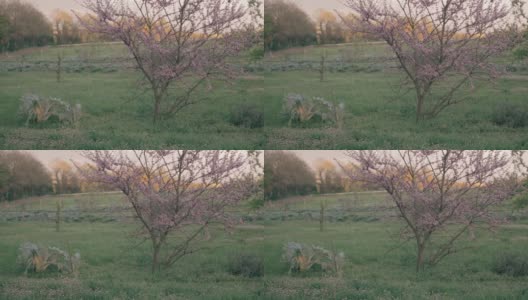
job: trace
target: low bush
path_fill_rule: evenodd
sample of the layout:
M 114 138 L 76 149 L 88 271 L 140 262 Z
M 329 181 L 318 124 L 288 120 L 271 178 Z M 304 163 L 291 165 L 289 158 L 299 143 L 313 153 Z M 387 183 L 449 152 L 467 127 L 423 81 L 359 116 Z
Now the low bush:
M 253 210 L 257 210 L 261 208 L 265 205 L 265 201 L 264 197 L 259 195 L 252 198 L 248 201 L 249 208 Z
M 19 251 L 17 259 L 18 264 L 23 267 L 25 273 L 36 273 L 51 272 L 53 271 L 70 274 L 78 274 L 80 262 L 80 253 L 78 252 L 72 254 L 55 247 L 43 247 L 30 242 L 26 242 L 19 247 Z
M 302 273 L 315 270 L 321 270 L 341 277 L 345 261 L 345 257 L 343 252 L 331 251 L 318 246 L 301 244 L 302 243 L 289 242 L 284 245 L 282 259 L 289 264 L 289 273 L 295 272 L 298 273 Z
M 289 121 L 288 126 L 292 127 L 291 126 L 293 122 L 301 123 L 305 123 L 311 120 L 317 113 L 317 106 L 315 102 L 311 99 L 306 99 L 303 95 L 295 94 L 289 94 L 284 98 L 283 107 L 283 112 L 289 116 Z
M 265 53 L 264 47 L 260 46 L 262 45 L 258 45 L 250 49 L 249 54 L 249 58 L 250 62 L 255 62 L 260 60 L 264 57 Z
M 528 192 L 521 192 L 513 198 L 513 204 L 514 208 L 518 210 L 528 207 Z
M 528 255 L 524 254 L 510 253 L 503 253 L 495 258 L 492 270 L 497 274 L 506 275 L 517 277 L 524 276 L 528 276 Z
M 512 103 L 504 103 L 497 106 L 494 111 L 492 115 L 492 119 L 494 123 L 500 126 L 505 126 L 513 128 L 519 128 L 528 126 L 528 106 Z
M 264 274 L 264 264 L 262 258 L 256 255 L 250 254 L 242 254 L 240 255 L 233 255 L 229 258 L 228 265 L 228 272 L 233 275 L 249 277 L 251 278 L 256 277 L 262 277 Z
M 318 118 L 323 121 L 331 123 L 338 128 L 342 128 L 344 120 L 345 110 L 344 103 L 341 102 L 337 103 L 332 102 L 320 97 L 306 98 L 302 95 L 298 94 L 288 94 L 283 101 L 283 113 L 289 117 L 288 126 L 291 127 L 293 123 L 298 123 L 300 124 L 309 122 L 313 119 Z
M 520 47 L 516 48 L 513 52 L 515 58 L 519 60 L 522 60 L 528 58 L 528 43 L 526 42 L 525 41 L 524 47 Z
M 234 126 L 249 128 L 253 129 L 258 128 L 262 128 L 264 125 L 264 115 L 262 109 L 256 105 L 247 103 L 235 106 L 231 109 L 230 116 L 230 121 Z
M 77 125 L 81 117 L 82 108 L 80 104 L 72 105 L 57 98 L 49 97 L 47 98 L 32 94 L 28 94 L 23 96 L 20 101 L 19 114 L 25 119 L 26 127 L 31 123 L 43 123 L 55 119 L 62 123 L 68 123 L 72 125 Z
M 328 121 L 334 124 L 337 128 L 341 129 L 343 125 L 345 112 L 345 108 L 344 103 L 340 102 L 341 103 L 334 103 L 326 100 L 322 98 L 315 98 L 321 104 L 323 108 L 320 113 L 323 121 Z

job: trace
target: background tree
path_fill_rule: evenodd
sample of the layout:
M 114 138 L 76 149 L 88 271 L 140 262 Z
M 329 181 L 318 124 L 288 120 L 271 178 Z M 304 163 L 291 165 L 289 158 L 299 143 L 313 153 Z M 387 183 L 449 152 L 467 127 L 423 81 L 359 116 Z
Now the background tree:
M 99 192 L 119 191 L 111 185 L 100 183 L 102 182 L 95 182 L 90 180 L 82 175 L 94 169 L 94 164 L 90 163 L 82 163 L 74 162 L 73 164 L 75 167 L 75 171 L 78 175 L 80 191 L 84 193 Z
M 264 32 L 265 50 L 277 50 L 291 47 L 312 45 L 317 43 L 317 34 L 315 29 L 315 25 L 309 16 L 293 2 L 281 0 L 266 0 L 264 8 L 265 9 L 264 18 L 265 27 Z
M 4 196 L 7 192 L 9 187 L 9 181 L 10 177 L 9 170 L 7 166 L 7 165 L 2 162 L 0 162 L 0 201 L 4 200 Z
M 265 195 L 266 199 L 274 200 L 293 195 L 305 195 L 316 191 L 316 186 L 315 177 L 312 171 L 305 161 L 296 156 L 293 152 L 277 151 L 265 151 L 264 178 Z
M 518 194 L 514 196 L 513 200 L 513 204 L 515 209 L 520 210 L 525 208 L 528 207 L 528 180 L 525 180 L 521 189 Z
M 133 208 L 135 215 L 141 224 L 142 230 L 152 242 L 152 272 L 158 270 L 161 265 L 170 266 L 184 256 L 199 250 L 193 243 L 210 225 L 219 224 L 229 228 L 236 221 L 226 210 L 226 208 L 250 197 L 255 191 L 256 182 L 249 166 L 248 155 L 235 151 L 135 151 L 131 152 L 121 151 L 95 151 L 84 154 L 93 162 L 93 168 L 89 170 L 80 169 L 84 176 L 91 181 L 111 186 L 122 191 Z
M 331 11 L 320 9 L 316 13 L 316 22 L 317 26 L 318 38 L 320 44 L 334 44 L 341 43 L 345 42 L 345 32 L 342 23 L 338 19 L 336 15 Z
M 81 42 L 81 35 L 79 27 L 79 24 L 77 24 L 76 20 L 72 14 L 68 12 L 63 10 L 57 9 L 52 14 L 52 20 L 55 39 L 56 44 L 72 44 Z
M 457 251 L 455 243 L 468 230 L 485 226 L 491 228 L 499 224 L 500 218 L 492 212 L 492 208 L 510 198 L 519 187 L 519 180 L 513 173 L 510 163 L 513 163 L 512 156 L 500 151 L 446 151 L 349 151 L 348 155 L 359 168 L 357 172 L 349 173 L 350 179 L 377 185 L 386 190 L 405 224 L 404 232 L 416 241 L 417 256 L 416 261 L 416 271 L 422 270 L 426 264 L 435 265 L 444 257 Z M 447 238 L 440 238 L 440 232 Z M 433 250 L 433 238 L 436 245 Z
M 4 15 L 3 12 L 0 12 L 0 51 L 4 51 L 7 50 L 7 45 L 9 33 L 9 24 L 7 16 Z
M 0 47 L 7 49 L 8 51 L 12 51 L 27 47 L 34 47 L 47 45 L 53 43 L 53 34 L 51 25 L 47 18 L 31 4 L 14 0 L 0 0 L 0 11 L 6 20 L 7 18 L 8 29 L 7 38 L 4 38 L 4 44 Z
M 228 63 L 228 59 L 235 57 L 243 50 L 249 47 L 251 36 L 246 30 L 248 9 L 241 0 L 155 0 L 114 1 L 110 0 L 85 0 L 84 5 L 93 15 L 90 22 L 82 23 L 89 30 L 96 33 L 103 34 L 111 39 L 120 40 L 127 46 L 154 96 L 154 112 L 153 116 L 155 123 L 162 115 L 170 116 L 198 100 L 191 96 L 200 87 L 210 87 L 209 78 L 228 79 L 234 77 L 236 69 L 233 64 Z M 169 96 L 169 87 L 174 92 Z
M 250 21 L 247 28 L 253 42 L 251 42 L 252 46 L 249 52 L 250 63 L 251 62 L 257 61 L 263 58 L 265 53 L 264 46 L 264 19 L 263 0 L 248 0 L 249 11 Z
M 512 152 L 514 160 L 514 166 L 516 167 L 516 171 L 521 174 L 524 179 L 522 185 L 513 198 L 513 204 L 515 209 L 519 210 L 528 207 L 528 152 L 523 150 L 516 150 Z
M 81 182 L 78 174 L 76 169 L 74 169 L 73 165 L 67 161 L 63 160 L 55 160 L 51 165 L 53 176 L 54 187 L 55 193 L 60 194 L 64 194 L 77 193 L 81 192 Z
M 516 59 L 521 60 L 528 58 L 528 29 L 525 29 L 522 42 L 514 49 L 514 55 Z
M 7 169 L 7 181 L 4 181 L 3 196 L 2 198 L 9 201 L 32 196 L 41 196 L 52 192 L 52 182 L 50 174 L 43 164 L 28 153 L 15 151 L 4 151 L 0 153 L 0 169 L 4 169 L 4 174 Z
M 371 35 L 383 40 L 390 46 L 406 76 L 416 93 L 416 117 L 417 121 L 427 117 L 433 117 L 449 106 L 460 102 L 467 98 L 457 93 L 464 87 L 474 87 L 476 78 L 495 78 L 500 74 L 495 66 L 489 62 L 492 57 L 496 56 L 513 47 L 517 38 L 517 30 L 509 24 L 511 9 L 506 0 L 449 0 L 443 1 L 417 0 L 399 0 L 388 2 L 382 2 L 374 0 L 346 0 L 346 4 L 358 17 L 359 22 L 349 23 L 351 29 Z
M 345 191 L 345 183 L 344 179 L 342 175 L 339 171 L 336 165 L 333 161 L 329 160 L 318 160 L 315 166 L 317 177 L 320 183 L 320 193 L 339 193 Z
M 79 24 L 79 36 L 82 43 L 87 43 L 102 42 L 111 41 L 112 38 L 96 32 L 93 32 L 87 29 L 92 27 L 96 25 L 96 24 L 93 14 L 87 13 L 82 14 L 77 12 L 76 18 Z

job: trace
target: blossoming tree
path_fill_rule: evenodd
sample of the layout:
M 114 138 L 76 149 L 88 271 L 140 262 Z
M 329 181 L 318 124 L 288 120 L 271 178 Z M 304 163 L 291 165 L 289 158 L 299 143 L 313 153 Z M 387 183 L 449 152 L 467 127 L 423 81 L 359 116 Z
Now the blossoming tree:
M 225 210 L 227 208 L 249 198 L 255 191 L 257 184 L 250 165 L 250 154 L 238 151 L 93 151 L 84 153 L 86 157 L 92 161 L 92 167 L 78 170 L 90 181 L 112 187 L 121 191 L 133 208 L 134 214 L 141 225 L 142 231 L 152 241 L 152 272 L 158 270 L 161 265 L 170 266 L 183 257 L 200 249 L 195 242 L 212 224 L 220 224 L 226 227 L 234 225 L 237 220 Z M 173 242 L 167 242 L 172 236 Z
M 142 73 L 154 97 L 154 122 L 164 115 L 172 115 L 196 100 L 192 96 L 195 91 L 202 86 L 210 87 L 209 78 L 231 79 L 238 71 L 228 60 L 236 56 L 243 50 L 250 46 L 254 33 L 248 23 L 254 10 L 252 6 L 258 5 L 259 1 L 249 0 L 249 5 L 244 5 L 243 0 L 84 0 L 84 6 L 92 13 L 91 20 L 81 21 L 88 30 L 123 42 L 129 50 L 137 67 Z
M 389 46 L 406 75 L 405 84 L 410 83 L 416 94 L 416 120 L 418 121 L 427 117 L 434 117 L 447 107 L 468 98 L 460 93 L 463 87 L 474 87 L 477 79 L 487 78 L 492 79 L 496 78 L 500 72 L 490 61 L 490 59 L 512 48 L 518 40 L 518 31 L 513 24 L 513 15 L 519 5 L 515 0 L 513 4 L 505 0 L 398 0 L 390 1 L 368 0 L 345 0 L 345 5 L 356 13 L 357 19 L 352 21 L 342 18 L 351 29 L 385 41 Z
M 496 151 L 446 151 L 349 151 L 348 155 L 358 167 L 354 172 L 343 169 L 352 180 L 373 184 L 387 191 L 405 225 L 403 233 L 416 241 L 417 248 L 416 270 L 421 271 L 425 265 L 435 265 L 443 258 L 459 250 L 455 242 L 467 231 L 479 227 L 493 228 L 502 220 L 492 211 L 493 207 L 510 198 L 518 189 L 520 183 L 512 165 L 515 161 L 514 157 L 506 152 Z

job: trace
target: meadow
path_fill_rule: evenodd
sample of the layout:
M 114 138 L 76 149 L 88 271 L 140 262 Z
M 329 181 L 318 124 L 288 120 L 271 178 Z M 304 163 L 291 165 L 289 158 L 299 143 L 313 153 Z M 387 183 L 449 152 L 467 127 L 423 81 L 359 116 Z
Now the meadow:
M 400 87 L 402 76 L 386 46 L 381 43 L 362 43 L 290 49 L 266 54 L 265 59 L 250 63 L 249 57 L 240 58 L 246 72 L 231 84 L 213 81 L 213 91 L 201 90 L 195 95 L 206 100 L 190 106 L 174 116 L 154 124 L 152 120 L 152 95 L 139 84 L 141 77 L 134 69 L 126 50 L 121 44 L 111 43 L 28 49 L 0 56 L 0 149 L 128 149 L 132 148 L 241 149 L 420 149 L 432 148 L 485 149 L 525 149 L 528 145 L 528 126 L 514 128 L 497 124 L 493 120 L 497 109 L 510 108 L 510 112 L 528 112 L 528 66 L 526 61 L 516 61 L 508 55 L 495 59 L 508 70 L 496 83 L 478 82 L 476 91 L 463 90 L 471 97 L 468 101 L 450 107 L 435 118 L 416 123 L 414 93 Z M 61 125 L 55 122 L 25 125 L 24 119 L 17 114 L 21 97 L 29 93 L 58 98 L 82 105 L 83 114 L 78 126 Z M 344 126 L 340 129 L 317 120 L 300 125 L 288 126 L 288 117 L 283 111 L 283 99 L 290 93 L 302 94 L 306 97 L 320 97 L 345 104 Z M 264 127 L 252 129 L 233 125 L 231 112 L 241 107 L 250 107 L 249 111 L 241 110 L 250 120 L 255 112 L 263 115 Z M 63 56 L 61 83 L 56 80 L 57 57 L 59 53 Z M 325 79 L 320 81 L 320 55 L 325 55 Z
M 398 69 L 395 59 L 386 45 L 382 43 L 358 43 L 330 46 L 316 46 L 284 50 L 267 54 L 264 80 L 266 132 L 268 149 L 442 149 L 446 148 L 467 149 L 525 149 L 528 145 L 528 127 L 511 128 L 493 123 L 494 111 L 509 105 L 528 112 L 528 66 L 526 61 L 515 61 L 509 54 L 494 60 L 508 71 L 496 82 L 476 81 L 477 90 L 471 92 L 469 87 L 463 89 L 463 96 L 470 96 L 468 101 L 449 107 L 435 118 L 415 123 L 415 94 L 401 85 L 403 73 Z M 315 121 L 288 128 L 288 118 L 281 113 L 283 98 L 290 93 L 301 94 L 307 97 L 320 97 L 345 104 L 344 127 L 340 131 L 331 125 Z M 320 80 L 321 58 L 325 55 L 325 80 Z
M 238 299 L 525 299 L 528 295 L 525 277 L 512 277 L 491 272 L 496 257 L 504 253 L 519 252 L 528 247 L 528 212 L 512 212 L 510 205 L 506 204 L 495 212 L 508 217 L 511 221 L 494 232 L 475 232 L 476 241 L 464 236 L 460 241 L 460 246 L 472 248 L 448 257 L 437 266 L 417 274 L 414 270 L 414 247 L 412 242 L 402 243 L 398 235 L 401 224 L 383 193 L 365 193 L 297 197 L 271 203 L 256 211 L 244 205 L 232 210 L 246 220 L 230 234 L 213 228 L 216 237 L 208 242 L 209 249 L 190 255 L 172 267 L 154 275 L 150 273 L 149 243 L 140 243 L 132 236 L 138 226 L 130 216 L 128 207 L 119 194 L 94 194 L 26 199 L 3 205 L 0 214 L 0 298 L 5 299 Z M 26 241 L 80 250 L 82 260 L 79 277 L 73 277 L 51 273 L 23 275 L 23 269 L 15 263 L 19 245 Z M 283 243 L 295 241 L 344 251 L 346 259 L 343 277 L 336 277 L 318 272 L 288 275 L 288 266 L 281 258 Z M 227 270 L 229 257 L 243 254 L 254 254 L 264 260 L 264 276 L 251 279 L 230 274 Z M 55 202 L 59 199 L 64 203 L 64 223 L 60 232 L 55 232 L 54 215 Z M 318 217 L 321 200 L 327 206 L 325 231 L 320 232 Z M 40 219 L 30 216 L 41 215 Z
M 231 109 L 245 103 L 258 105 L 262 102 L 260 76 L 248 73 L 231 83 L 221 82 L 212 82 L 213 90 L 200 89 L 195 97 L 208 98 L 183 110 L 180 114 L 154 124 L 152 120 L 153 99 L 150 92 L 140 85 L 141 76 L 134 68 L 126 49 L 120 43 L 109 43 L 26 49 L 13 53 L 0 55 L 0 132 L 0 149 L 143 149 L 147 148 L 164 149 L 172 148 L 189 149 L 262 149 L 265 142 L 260 129 L 252 129 L 234 126 L 229 120 Z M 73 104 L 82 104 L 82 118 L 77 126 L 62 125 L 57 122 L 25 125 L 25 120 L 18 115 L 20 98 L 26 94 L 35 94 L 45 97 L 56 97 Z M 63 57 L 61 62 L 62 74 L 61 83 L 56 80 L 57 62 L 59 53 Z M 248 59 L 244 57 L 239 60 L 244 63 Z

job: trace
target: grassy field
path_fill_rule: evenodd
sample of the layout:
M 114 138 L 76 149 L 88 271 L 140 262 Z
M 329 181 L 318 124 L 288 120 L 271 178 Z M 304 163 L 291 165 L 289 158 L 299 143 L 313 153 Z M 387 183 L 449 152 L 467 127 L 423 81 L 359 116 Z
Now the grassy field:
M 473 241 L 466 237 L 461 240 L 461 246 L 470 246 L 471 250 L 452 255 L 436 267 L 419 274 L 414 273 L 414 250 L 412 242 L 400 246 L 398 234 L 401 224 L 394 217 L 390 205 L 380 193 L 328 195 L 294 198 L 272 204 L 256 212 L 248 212 L 244 207 L 238 210 L 248 221 L 238 226 L 232 234 L 218 232 L 215 239 L 209 242 L 210 249 L 190 256 L 156 276 L 149 273 L 149 243 L 137 245 L 137 240 L 130 237 L 136 226 L 130 218 L 110 221 L 95 220 L 87 221 L 78 220 L 65 223 L 62 232 L 55 232 L 53 221 L 6 221 L 0 222 L 0 294 L 1 299 L 251 299 L 526 299 L 528 292 L 525 279 L 498 275 L 490 271 L 495 257 L 501 253 L 518 252 L 528 247 L 528 222 L 526 213 L 517 213 L 518 220 L 501 227 L 496 233 L 476 232 L 477 239 Z M 25 276 L 15 262 L 18 245 L 27 241 L 80 250 L 83 261 L 78 278 L 46 274 Z M 347 260 L 343 278 L 336 278 L 315 272 L 304 275 L 288 275 L 288 265 L 281 260 L 282 245 L 290 240 L 343 250 Z M 230 256 L 244 253 L 256 254 L 264 259 L 265 274 L 262 278 L 250 279 L 228 274 L 226 265 Z M 79 195 L 60 197 L 70 210 L 79 210 L 86 215 L 89 211 L 123 205 L 118 194 L 103 194 L 95 207 L 84 209 L 75 200 L 97 199 L 97 195 Z M 34 213 L 45 211 L 52 215 L 55 197 L 41 199 L 27 199 L 2 208 L 0 215 L 8 211 Z M 325 231 L 320 233 L 318 220 L 305 217 L 307 212 L 316 215 L 320 201 L 326 201 L 328 208 L 328 217 Z M 343 219 L 331 217 L 339 210 L 346 211 L 348 216 L 369 215 L 373 218 L 348 217 Z M 500 212 L 505 213 L 510 210 L 507 204 Z
M 497 60 L 512 70 L 495 84 L 480 82 L 481 88 L 472 93 L 470 101 L 448 108 L 435 119 L 415 123 L 414 97 L 412 93 L 402 93 L 399 87 L 401 76 L 390 53 L 383 43 L 360 43 L 334 46 L 298 48 L 268 54 L 261 62 L 246 65 L 247 73 L 232 84 L 213 83 L 216 87 L 212 92 L 200 91 L 197 96 L 205 96 L 209 99 L 191 106 L 175 116 L 154 125 L 151 120 L 152 100 L 150 93 L 138 88 L 139 76 L 121 44 L 101 44 L 24 50 L 0 57 L 0 149 L 123 149 L 128 148 L 247 149 L 396 149 L 451 148 L 474 149 L 526 149 L 528 145 L 528 128 L 510 128 L 492 123 L 492 114 L 498 107 L 510 104 L 525 106 L 528 93 L 528 67 L 525 62 L 515 62 L 507 56 Z M 338 130 L 326 124 L 314 122 L 300 126 L 288 127 L 288 119 L 282 111 L 283 98 L 290 93 L 298 93 L 309 97 L 316 96 L 345 102 L 345 119 L 343 129 Z M 77 128 L 55 124 L 25 126 L 24 121 L 17 114 L 20 98 L 27 93 L 57 97 L 83 106 L 83 116 Z M 265 127 L 260 129 L 247 129 L 232 125 L 229 120 L 231 109 L 245 102 L 260 108 L 264 112 Z M 61 52 L 63 56 L 63 82 L 56 83 L 56 57 Z M 319 61 L 322 54 L 326 55 L 326 77 L 324 83 L 319 80 Z
M 178 115 L 153 125 L 152 114 L 153 101 L 150 92 L 138 87 L 140 74 L 133 70 L 133 65 L 127 55 L 124 47 L 118 44 L 108 45 L 88 45 L 24 50 L 0 57 L 0 148 L 7 149 L 161 149 L 175 148 L 198 149 L 262 149 L 265 143 L 261 129 L 247 129 L 234 126 L 228 121 L 232 107 L 248 102 L 258 105 L 263 102 L 260 76 L 248 73 L 231 84 L 220 82 L 212 82 L 214 87 L 213 91 L 200 90 L 195 96 L 208 99 L 188 107 Z M 83 108 L 83 116 L 77 128 L 55 124 L 30 125 L 26 127 L 23 120 L 17 115 L 20 97 L 29 93 L 60 98 L 71 103 L 80 103 Z M 58 52 L 63 54 L 63 69 L 62 82 L 58 83 L 56 79 L 56 63 Z
M 506 56 L 495 60 L 515 71 L 507 73 L 494 84 L 487 82 L 477 82 L 478 89 L 473 93 L 466 91 L 470 96 L 469 101 L 450 107 L 441 113 L 437 118 L 419 123 L 415 123 L 415 100 L 413 92 L 403 93 L 400 89 L 402 74 L 396 67 L 395 62 L 386 46 L 379 43 L 318 47 L 296 48 L 273 53 L 265 58 L 270 66 L 264 77 L 266 107 L 266 132 L 268 149 L 419 149 L 427 148 L 488 149 L 525 149 L 528 145 L 528 128 L 510 128 L 496 125 L 492 121 L 492 114 L 498 107 L 509 104 L 518 104 L 528 109 L 526 102 L 528 95 L 528 68 L 525 61 L 513 63 L 511 58 Z M 288 120 L 281 114 L 282 100 L 288 93 L 302 94 L 308 97 L 323 97 L 329 100 L 344 101 L 346 114 L 343 130 L 337 130 L 316 122 L 288 129 Z M 320 82 L 319 63 L 321 54 L 326 54 L 326 79 Z

